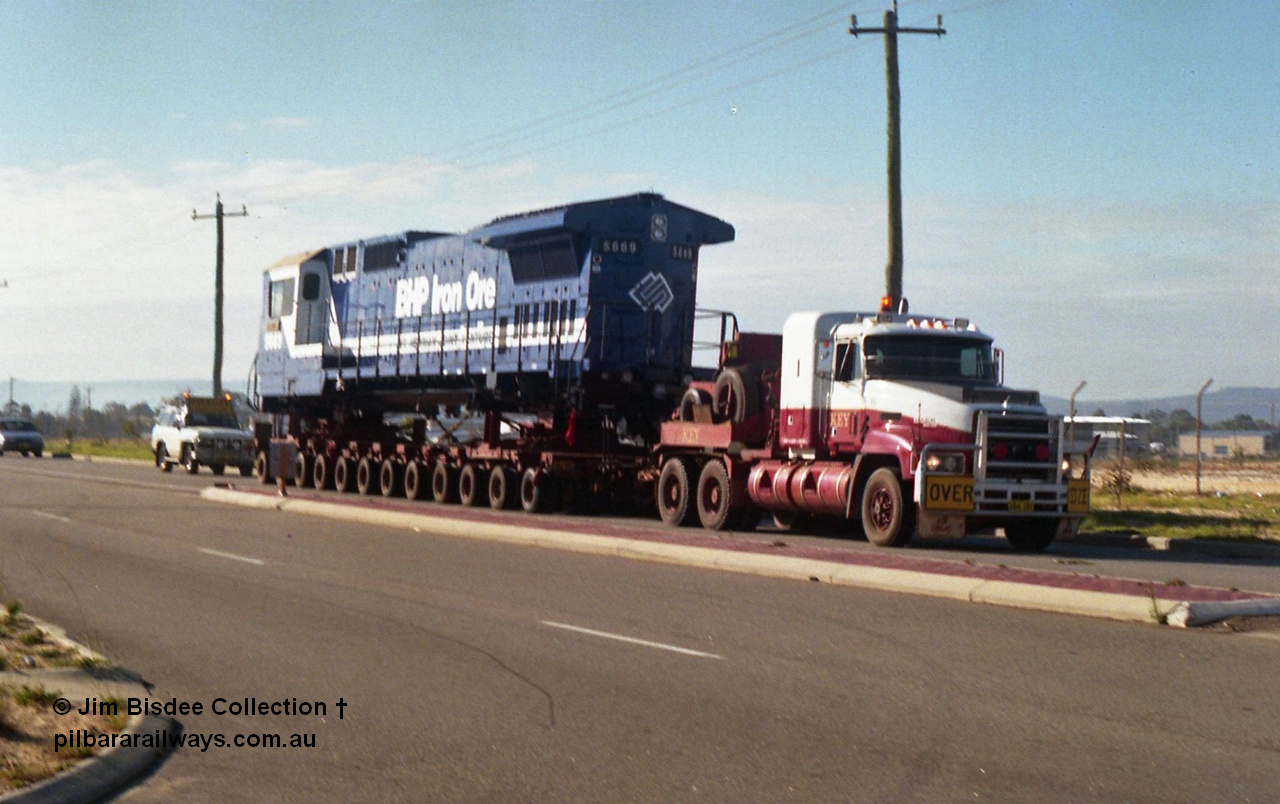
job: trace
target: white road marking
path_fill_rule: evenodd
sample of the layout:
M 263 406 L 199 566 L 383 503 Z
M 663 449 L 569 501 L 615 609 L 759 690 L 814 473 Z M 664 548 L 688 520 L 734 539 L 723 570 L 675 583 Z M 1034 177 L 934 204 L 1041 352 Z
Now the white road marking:
M 697 657 L 719 659 L 724 660 L 723 656 L 656 642 L 591 629 L 572 625 L 549 621 L 540 621 L 543 626 L 562 629 L 599 637 Z
M 74 521 L 69 518 L 62 516 L 37 510 L 32 510 L 32 514 L 45 518 L 55 520 L 64 523 L 71 523 Z
M 197 549 L 201 552 L 212 556 L 235 560 L 260 566 L 265 565 L 264 561 L 257 559 L 201 547 Z

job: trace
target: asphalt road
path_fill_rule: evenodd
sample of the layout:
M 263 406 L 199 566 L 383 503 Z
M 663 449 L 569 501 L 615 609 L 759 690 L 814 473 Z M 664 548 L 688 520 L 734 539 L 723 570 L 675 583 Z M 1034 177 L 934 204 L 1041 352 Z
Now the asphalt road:
M 132 466 L 0 459 L 0 591 L 94 648 L 142 673 L 158 701 L 323 701 L 327 716 L 180 716 L 188 734 L 314 733 L 316 748 L 183 748 L 122 801 L 783 801 L 1269 801 L 1280 787 L 1280 691 L 1276 671 L 1280 641 L 1255 636 L 1129 625 L 398 531 L 207 503 L 194 493 L 214 478 L 166 475 Z M 1210 572 L 1275 574 L 1263 564 L 1208 562 Z

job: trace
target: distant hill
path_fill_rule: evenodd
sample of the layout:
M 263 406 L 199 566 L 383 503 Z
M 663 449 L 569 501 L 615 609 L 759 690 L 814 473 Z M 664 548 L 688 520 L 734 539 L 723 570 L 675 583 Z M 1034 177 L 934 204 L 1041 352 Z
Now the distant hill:
M 175 396 L 185 390 L 198 394 L 210 394 L 212 383 L 210 379 L 198 380 L 128 380 L 80 383 L 70 382 L 29 382 L 16 378 L 13 387 L 13 399 L 18 405 L 29 404 L 34 412 L 46 411 L 52 413 L 65 412 L 72 387 L 78 385 L 85 403 L 91 402 L 94 408 L 100 409 L 110 402 L 116 402 L 129 407 L 143 401 L 155 408 L 163 399 Z M 0 407 L 9 401 L 7 383 L 0 384 Z M 225 385 L 227 390 L 243 391 L 242 383 Z
M 1271 422 L 1273 415 L 1280 418 L 1280 389 L 1248 387 L 1215 389 L 1211 386 L 1202 399 L 1202 419 L 1208 423 L 1228 420 L 1242 413 L 1264 422 Z M 1156 398 L 1137 398 L 1104 400 L 1076 398 L 1076 414 L 1089 415 L 1099 409 L 1112 416 L 1127 416 L 1154 410 L 1172 411 L 1182 409 L 1195 414 L 1195 393 L 1185 395 Z M 1043 397 L 1046 408 L 1052 413 L 1065 416 L 1068 411 L 1068 399 L 1053 397 Z

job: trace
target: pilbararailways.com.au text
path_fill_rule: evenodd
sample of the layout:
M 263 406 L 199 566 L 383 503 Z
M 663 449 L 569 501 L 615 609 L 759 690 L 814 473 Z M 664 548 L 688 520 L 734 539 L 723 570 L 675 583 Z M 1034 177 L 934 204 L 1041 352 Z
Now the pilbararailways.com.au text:
M 176 733 L 166 730 L 155 730 L 151 732 L 99 733 L 85 729 L 76 729 L 55 735 L 53 739 L 55 754 L 65 750 L 79 753 L 88 750 L 107 750 L 118 747 L 125 748 L 146 748 L 166 751 L 183 748 L 193 748 L 205 753 L 211 748 L 316 748 L 316 733 L 296 733 L 288 736 L 274 733 L 224 734 Z

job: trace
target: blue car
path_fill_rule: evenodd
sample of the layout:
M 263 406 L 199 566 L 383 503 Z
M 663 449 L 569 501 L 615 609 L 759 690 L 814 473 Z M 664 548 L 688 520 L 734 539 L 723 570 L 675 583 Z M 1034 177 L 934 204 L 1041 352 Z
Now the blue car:
M 24 457 L 31 454 L 41 458 L 44 448 L 44 439 L 36 427 L 30 420 L 19 418 L 0 418 L 0 457 L 7 451 L 17 451 Z

